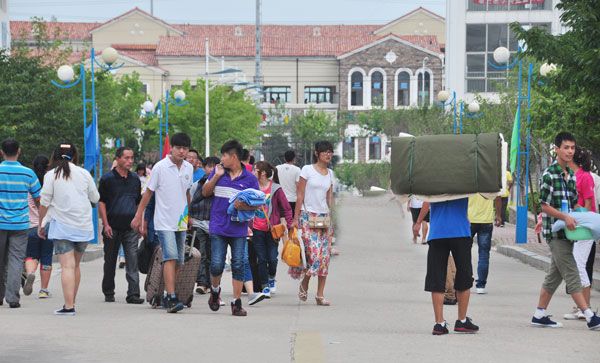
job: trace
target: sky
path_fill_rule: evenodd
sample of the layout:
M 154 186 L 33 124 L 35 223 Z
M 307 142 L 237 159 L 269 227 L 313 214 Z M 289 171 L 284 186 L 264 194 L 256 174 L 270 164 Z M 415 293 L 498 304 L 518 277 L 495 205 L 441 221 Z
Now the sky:
M 384 24 L 401 16 L 420 6 L 445 17 L 446 0 L 262 0 L 262 19 L 264 24 Z M 60 21 L 103 22 L 136 7 L 149 12 L 151 0 L 8 0 L 10 20 L 27 20 L 34 16 L 50 19 L 53 15 Z M 154 15 L 168 22 L 174 23 L 221 24 L 250 24 L 255 22 L 255 0 L 154 0 Z

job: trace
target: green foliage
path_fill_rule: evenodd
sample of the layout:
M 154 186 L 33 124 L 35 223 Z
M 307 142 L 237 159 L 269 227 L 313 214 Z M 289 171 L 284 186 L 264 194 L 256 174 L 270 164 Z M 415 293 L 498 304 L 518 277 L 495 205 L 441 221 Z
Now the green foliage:
M 219 85 L 215 86 L 211 85 L 209 102 L 209 126 L 211 155 L 217 155 L 222 144 L 231 139 L 236 139 L 248 148 L 258 142 L 260 134 L 258 128 L 261 118 L 260 114 L 255 104 L 241 91 L 235 92 L 231 86 Z M 169 105 L 169 125 L 170 133 L 177 132 L 187 132 L 191 137 L 193 146 L 203 155 L 205 151 L 205 91 L 204 80 L 199 79 L 194 89 L 189 81 L 185 81 L 181 87 L 186 94 L 186 99 L 190 103 L 181 107 Z
M 526 55 L 541 63 L 545 62 L 557 64 L 558 69 L 543 80 L 543 85 L 534 84 L 536 93 L 532 106 L 532 113 L 534 117 L 534 129 L 546 142 L 550 142 L 558 131 L 565 130 L 574 133 L 579 143 L 589 148 L 597 155 L 600 150 L 600 104 L 597 99 L 600 88 L 600 8 L 595 0 L 565 0 L 556 5 L 562 12 L 561 19 L 567 30 L 564 34 L 555 36 L 536 28 L 525 30 L 517 24 L 511 25 L 518 38 L 527 42 Z M 535 71 L 539 69 L 537 64 Z
M 374 186 L 386 189 L 389 187 L 391 165 L 387 162 L 383 162 L 381 163 L 348 163 L 338 164 L 335 168 L 336 177 L 340 180 L 341 183 L 349 187 L 355 187 L 362 192 L 369 190 L 371 186 Z

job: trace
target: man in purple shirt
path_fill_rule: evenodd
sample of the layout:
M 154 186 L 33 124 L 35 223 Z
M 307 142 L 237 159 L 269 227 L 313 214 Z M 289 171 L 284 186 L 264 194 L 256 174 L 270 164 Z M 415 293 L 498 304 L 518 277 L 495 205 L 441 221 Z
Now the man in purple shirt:
M 214 196 L 210 214 L 210 221 L 209 230 L 211 242 L 211 261 L 210 265 L 211 281 L 211 291 L 208 303 L 211 310 L 216 311 L 220 309 L 220 295 L 221 291 L 220 284 L 226 257 L 227 246 L 231 246 L 231 254 L 232 280 L 234 301 L 231 302 L 232 316 L 247 316 L 246 311 L 242 308 L 241 295 L 244 277 L 244 255 L 246 240 L 248 233 L 248 222 L 232 221 L 227 212 L 230 197 L 235 196 L 238 192 L 248 188 L 259 189 L 258 181 L 254 175 L 246 170 L 241 162 L 241 158 L 243 147 L 238 141 L 232 140 L 225 143 L 221 148 L 221 164 L 217 165 L 204 185 L 202 191 L 205 197 Z M 235 208 L 239 210 L 255 210 L 256 208 L 236 200 Z

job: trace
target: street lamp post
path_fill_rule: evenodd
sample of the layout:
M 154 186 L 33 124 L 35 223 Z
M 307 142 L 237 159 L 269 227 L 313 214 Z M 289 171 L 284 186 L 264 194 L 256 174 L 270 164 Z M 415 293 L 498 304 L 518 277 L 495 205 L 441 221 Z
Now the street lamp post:
M 165 111 L 165 135 L 168 136 L 169 124 L 169 105 L 173 105 L 179 107 L 189 104 L 189 102 L 185 101 L 186 95 L 183 90 L 179 90 L 175 91 L 172 99 L 170 96 L 170 92 L 168 89 L 165 93 L 165 99 L 164 103 Z M 141 105 L 146 115 L 153 115 L 158 114 L 159 120 L 159 154 L 162 159 L 163 148 L 162 135 L 163 124 L 162 121 L 163 114 L 162 111 L 162 101 L 159 100 L 158 107 L 156 108 L 160 111 L 155 111 L 155 108 L 153 102 L 148 100 Z
M 518 66 L 518 81 L 517 112 L 518 118 L 514 119 L 518 124 L 515 130 L 517 133 L 515 140 L 517 151 L 516 176 L 517 184 L 516 196 L 517 206 L 516 231 L 516 243 L 520 244 L 527 243 L 528 200 L 529 179 L 530 147 L 531 131 L 530 133 L 531 119 L 530 111 L 531 103 L 531 83 L 533 71 L 533 64 L 529 63 L 527 78 L 527 93 L 523 96 L 523 62 L 520 56 L 521 50 L 519 46 L 516 59 L 510 64 L 510 53 L 508 49 L 504 47 L 499 47 L 494 51 L 493 56 L 495 63 L 489 61 L 488 64 L 491 68 L 498 70 L 510 70 Z M 527 102 L 527 112 L 525 150 L 521 150 L 521 136 L 520 125 L 521 109 L 523 100 Z M 525 178 L 524 198 L 521 194 L 520 182 L 521 178 L 521 157 L 525 158 Z
M 74 81 L 75 75 L 73 69 L 70 65 L 63 65 L 58 68 L 57 75 L 61 82 L 51 81 L 53 85 L 61 89 L 70 89 L 81 83 L 82 91 L 83 127 L 84 133 L 84 157 L 91 156 L 94 161 L 93 165 L 89 165 L 84 158 L 84 166 L 92 172 L 95 180 L 98 180 L 102 172 L 101 157 L 98 152 L 101 146 L 97 131 L 98 112 L 96 104 L 95 91 L 95 65 L 106 71 L 111 71 L 122 67 L 124 64 L 114 65 L 118 57 L 118 53 L 112 46 L 104 49 L 101 56 L 104 64 L 99 63 L 96 58 L 95 49 L 91 48 L 90 60 L 91 82 L 91 98 L 87 98 L 85 68 L 84 63 L 80 63 L 80 73 L 78 78 Z M 87 114 L 87 104 L 90 103 L 92 116 L 91 127 L 93 128 L 91 134 L 95 138 L 93 150 L 89 150 L 86 146 Z M 98 243 L 98 215 L 97 208 L 93 207 L 93 212 L 94 238 L 93 243 Z
M 422 70 L 421 74 L 422 78 L 422 85 L 421 94 L 422 102 L 422 106 L 425 106 L 425 66 L 428 61 L 429 63 L 429 57 L 424 57 L 422 61 Z
M 453 134 L 462 134 L 463 128 L 463 118 L 476 119 L 481 117 L 483 113 L 480 113 L 480 106 L 475 100 L 467 105 L 466 113 L 464 108 L 465 103 L 461 100 L 460 105 L 457 118 L 457 104 L 458 102 L 455 91 L 452 92 L 452 99 L 449 100 L 450 96 L 449 92 L 445 90 L 441 90 L 437 95 L 437 99 L 441 104 L 444 109 L 448 105 L 452 105 L 453 121 Z

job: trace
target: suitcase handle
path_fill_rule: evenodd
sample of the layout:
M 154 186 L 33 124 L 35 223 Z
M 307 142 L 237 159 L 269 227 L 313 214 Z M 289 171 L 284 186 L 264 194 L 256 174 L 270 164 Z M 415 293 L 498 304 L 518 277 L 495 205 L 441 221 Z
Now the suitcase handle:
M 193 232 L 192 237 L 190 240 L 190 248 L 188 253 L 188 257 L 191 257 L 192 255 L 192 250 L 196 236 L 197 231 L 194 228 Z

